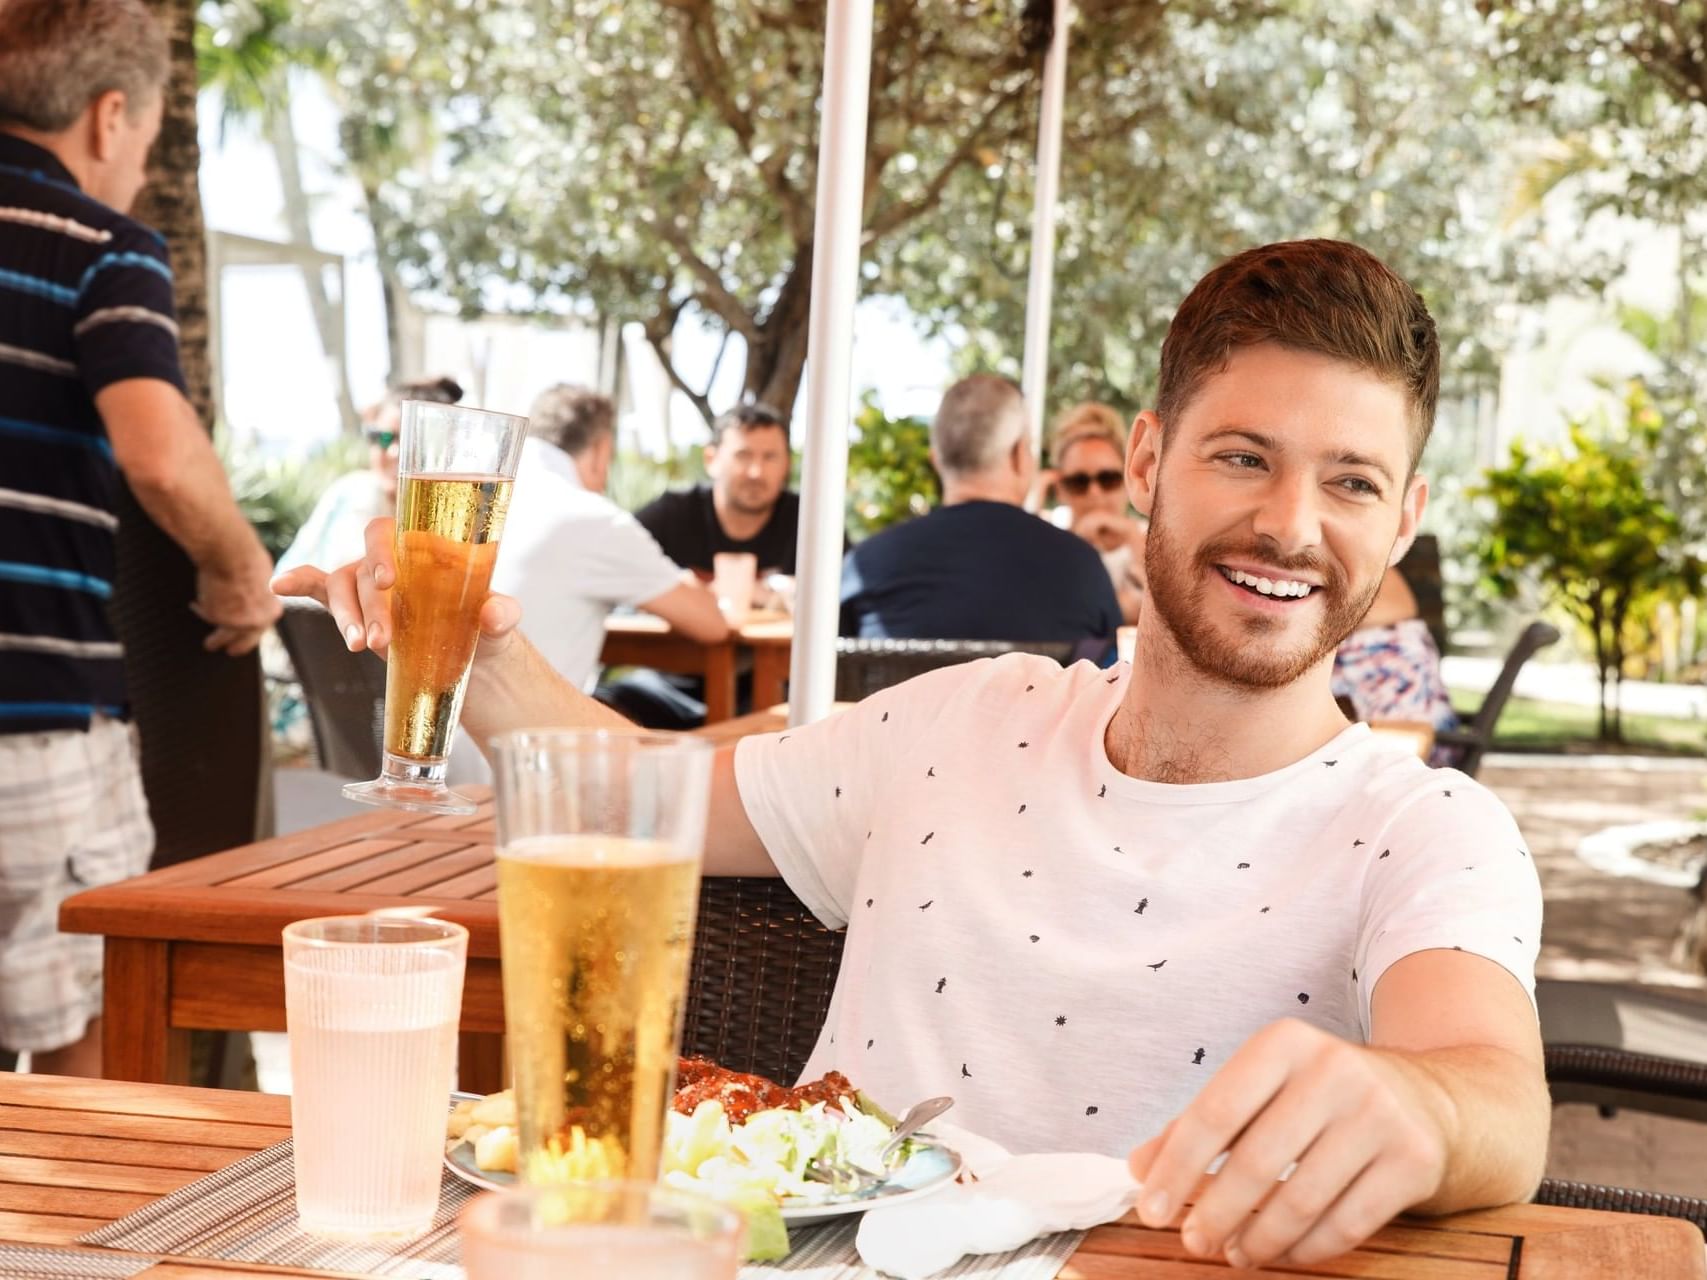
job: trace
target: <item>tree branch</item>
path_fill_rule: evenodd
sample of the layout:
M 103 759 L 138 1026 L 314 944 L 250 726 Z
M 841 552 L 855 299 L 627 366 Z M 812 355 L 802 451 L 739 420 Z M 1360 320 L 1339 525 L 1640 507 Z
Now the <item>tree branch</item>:
M 998 96 L 962 138 L 954 151 L 927 184 L 923 194 L 915 200 L 893 204 L 870 221 L 863 239 L 864 244 L 873 243 L 934 207 L 939 201 L 954 172 L 970 160 L 976 147 L 990 141 L 985 133 L 999 113 L 1016 102 L 1031 83 L 1022 81 Z
M 648 341 L 673 385 L 689 398 L 708 426 L 713 422 L 715 416 L 706 396 L 694 390 L 683 378 L 674 365 L 670 350 L 671 338 L 677 318 L 685 302 L 668 305 L 643 326 Z
M 750 341 L 757 335 L 757 324 L 753 317 L 723 282 L 720 273 L 696 253 L 685 234 L 667 218 L 653 220 L 651 226 L 676 253 L 700 283 L 700 298 L 703 304 L 734 330 Z
M 730 70 L 718 43 L 716 17 L 709 0 L 665 0 L 679 14 L 678 33 L 690 70 L 690 84 L 712 105 L 720 119 L 736 136 L 750 160 L 755 147 L 756 131 L 752 118 L 739 107 L 729 89 Z M 798 241 L 802 234 L 810 234 L 811 217 L 799 193 L 787 179 L 784 164 L 754 164 L 781 205 L 788 225 Z

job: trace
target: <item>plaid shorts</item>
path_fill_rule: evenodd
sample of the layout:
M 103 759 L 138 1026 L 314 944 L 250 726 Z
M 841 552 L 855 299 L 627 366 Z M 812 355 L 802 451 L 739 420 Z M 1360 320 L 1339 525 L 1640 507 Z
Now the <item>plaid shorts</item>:
M 49 1051 L 75 1043 L 102 1008 L 102 941 L 99 936 L 61 933 L 57 927 L 60 902 L 85 888 L 117 882 L 146 871 L 155 839 L 141 782 L 134 728 L 127 723 L 96 717 L 89 730 L 0 735 L 0 1045 L 14 1051 Z

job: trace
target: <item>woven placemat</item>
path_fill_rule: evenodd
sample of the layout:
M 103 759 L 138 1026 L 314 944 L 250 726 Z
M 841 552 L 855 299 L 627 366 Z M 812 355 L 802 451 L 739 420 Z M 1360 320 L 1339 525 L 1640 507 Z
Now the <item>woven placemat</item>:
M 856 1215 L 831 1224 L 791 1230 L 791 1253 L 779 1262 L 747 1265 L 740 1270 L 740 1280 L 766 1280 L 785 1276 L 792 1280 L 876 1280 L 882 1274 L 860 1262 L 855 1245 L 859 1219 Z M 938 1273 L 934 1280 L 1053 1280 L 1086 1234 L 1080 1230 L 1043 1237 L 1014 1251 L 1000 1254 L 968 1256 L 949 1269 Z
M 454 1223 L 462 1206 L 478 1192 L 446 1172 L 432 1229 L 417 1238 L 381 1242 L 333 1240 L 304 1233 L 297 1224 L 292 1143 L 288 1139 L 185 1186 L 119 1220 L 79 1238 L 82 1243 L 160 1254 L 379 1276 L 407 1276 L 411 1280 L 462 1280 Z
M 139 1257 L 104 1254 L 88 1250 L 41 1245 L 0 1244 L 0 1276 L 8 1280 L 127 1280 L 157 1263 L 159 1258 L 145 1256 Z
M 294 1194 L 292 1144 L 288 1139 L 192 1183 L 80 1239 L 80 1243 L 161 1255 L 200 1258 L 376 1276 L 405 1276 L 412 1280 L 465 1280 L 458 1256 L 454 1219 L 478 1190 L 446 1172 L 432 1229 L 419 1237 L 393 1242 L 351 1242 L 308 1235 L 298 1227 Z M 854 1244 L 859 1218 L 853 1216 L 830 1224 L 793 1230 L 791 1255 L 777 1263 L 749 1264 L 740 1271 L 741 1280 L 874 1280 L 880 1274 L 861 1263 Z M 946 1280 L 1052 1280 L 1083 1237 L 1082 1231 L 1045 1237 L 1010 1253 L 968 1257 L 941 1275 Z M 6 1270 L 0 1254 L 0 1278 L 125 1280 L 153 1263 L 151 1259 L 95 1258 L 105 1269 L 46 1271 Z M 50 1254 L 52 1250 L 19 1250 L 15 1252 Z

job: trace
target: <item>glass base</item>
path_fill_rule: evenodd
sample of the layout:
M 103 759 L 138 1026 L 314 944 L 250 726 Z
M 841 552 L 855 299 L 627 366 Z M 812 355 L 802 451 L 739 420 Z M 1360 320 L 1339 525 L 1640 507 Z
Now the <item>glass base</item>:
M 475 802 L 449 788 L 445 781 L 446 761 L 431 762 L 411 761 L 385 752 L 380 777 L 372 781 L 346 784 L 341 791 L 346 798 L 363 803 L 412 811 L 454 815 L 472 815 L 478 810 Z

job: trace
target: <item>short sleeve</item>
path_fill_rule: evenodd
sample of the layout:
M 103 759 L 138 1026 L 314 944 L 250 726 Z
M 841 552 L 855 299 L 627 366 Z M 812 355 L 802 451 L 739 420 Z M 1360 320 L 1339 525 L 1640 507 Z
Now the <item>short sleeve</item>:
M 989 679 L 993 668 L 989 659 L 934 671 L 876 693 L 813 724 L 774 734 L 750 736 L 738 742 L 735 758 L 737 788 L 746 813 L 783 878 L 819 920 L 832 929 L 846 926 L 861 861 L 903 752 L 895 744 L 915 744 L 940 728 L 969 682 Z
M 83 384 L 91 397 L 113 383 L 132 378 L 159 379 L 184 391 L 186 386 L 180 363 L 179 338 L 173 294 L 173 277 L 164 243 L 144 228 L 135 225 L 115 236 L 85 270 L 77 291 L 73 332 L 76 361 Z
M 662 595 L 682 583 L 682 570 L 663 552 L 655 539 L 633 516 L 612 504 L 596 532 L 583 540 L 577 554 L 564 560 L 565 587 L 574 594 L 619 605 L 641 605 Z
M 701 555 L 701 548 L 690 530 L 689 514 L 691 494 L 666 492 L 634 513 L 638 523 L 673 562 L 684 567 L 698 569 L 702 560 L 709 566 L 709 555 Z
M 1371 995 L 1389 966 L 1423 949 L 1451 949 L 1483 956 L 1511 972 L 1534 1001 L 1534 966 L 1539 951 L 1542 916 L 1542 888 L 1527 847 L 1511 814 L 1492 793 L 1454 770 L 1432 771 L 1428 785 L 1395 811 L 1364 880 L 1356 965 L 1360 1020 L 1366 1038 L 1371 1031 Z

